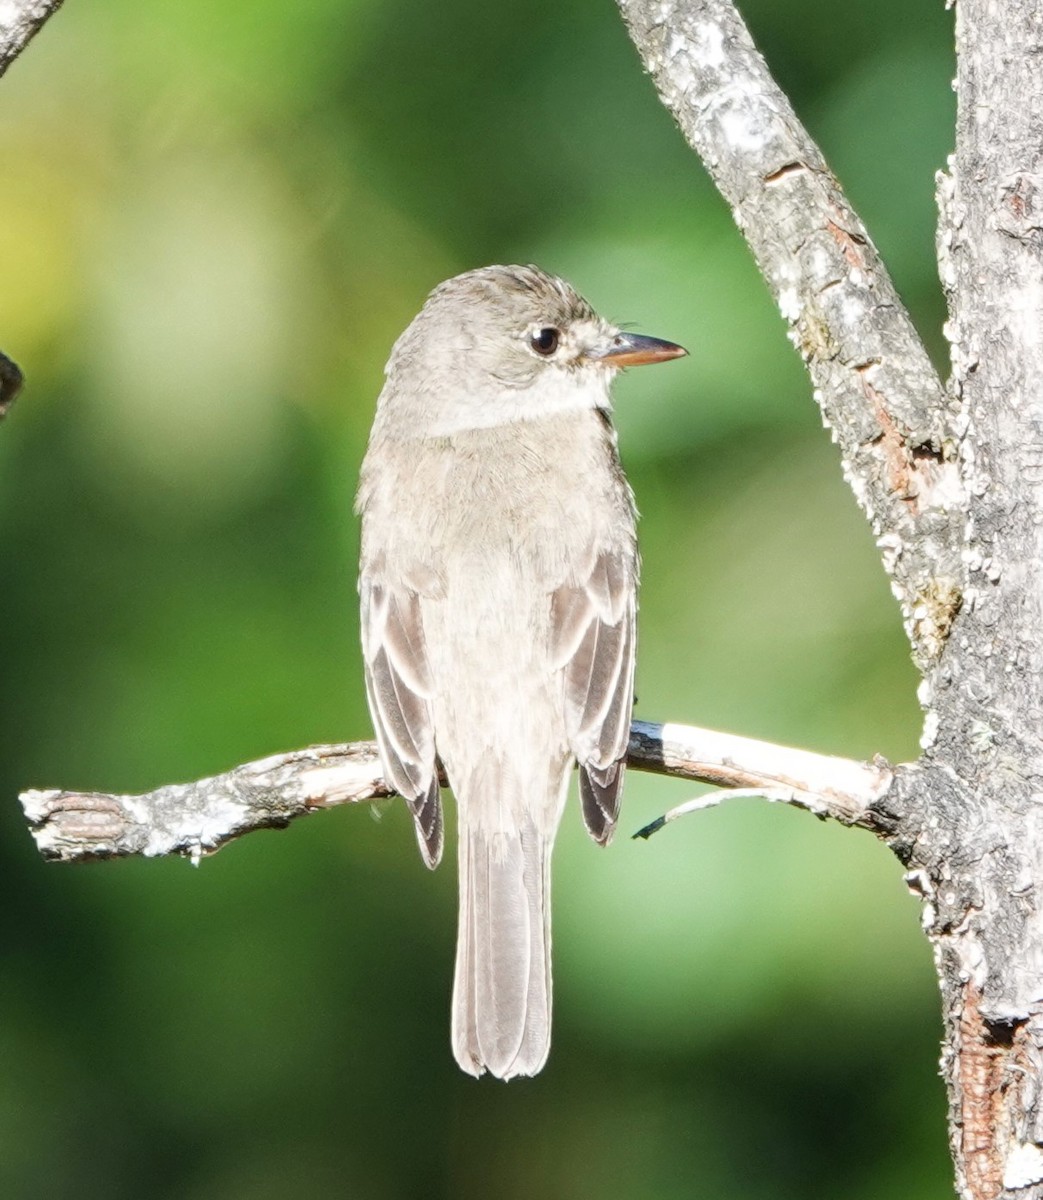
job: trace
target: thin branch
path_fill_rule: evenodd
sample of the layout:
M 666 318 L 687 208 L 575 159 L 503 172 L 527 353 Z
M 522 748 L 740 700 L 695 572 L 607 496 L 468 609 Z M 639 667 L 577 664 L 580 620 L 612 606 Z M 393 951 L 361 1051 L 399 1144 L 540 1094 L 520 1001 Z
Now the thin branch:
M 18 56 L 43 25 L 61 6 L 63 0 L 0 0 L 0 76 L 4 73 L 13 60 Z
M 4 417 L 21 389 L 23 381 L 22 373 L 16 364 L 0 351 L 0 420 Z
M 963 493 L 956 461 L 957 440 L 943 387 L 867 233 L 815 145 L 770 74 L 731 0 L 618 0 L 628 28 L 661 97 L 728 203 L 789 328 L 789 335 L 809 370 L 822 414 L 840 446 L 846 478 L 872 524 L 903 612 L 907 632 L 921 667 L 933 663 L 941 652 L 959 604 Z
M 373 742 L 313 747 L 244 764 L 224 774 L 186 784 L 168 785 L 141 795 L 99 794 L 57 790 L 24 792 L 20 798 L 40 853 L 49 860 L 70 861 L 137 855 L 184 855 L 195 861 L 254 829 L 285 827 L 292 820 L 329 807 L 390 796 Z M 628 763 L 636 769 L 724 786 L 783 790 L 793 795 L 790 802 L 850 824 L 863 825 L 886 837 L 891 830 L 875 807 L 889 791 L 893 775 L 882 759 L 868 765 L 683 725 L 635 722 L 632 727 Z
M 669 824 L 684 816 L 714 808 L 727 800 L 746 798 L 762 799 L 769 802 L 786 803 L 801 807 L 823 818 L 831 815 L 817 796 L 800 792 L 795 789 L 742 788 L 726 789 L 722 788 L 700 795 L 669 810 L 663 815 L 637 831 L 632 837 L 646 840 Z
M 63 0 L 0 0 L 0 75 L 4 74 L 9 66 L 28 44 L 42 26 L 61 6 Z M 0 420 L 4 417 L 21 389 L 23 381 L 22 373 L 16 364 L 4 354 L 0 353 Z

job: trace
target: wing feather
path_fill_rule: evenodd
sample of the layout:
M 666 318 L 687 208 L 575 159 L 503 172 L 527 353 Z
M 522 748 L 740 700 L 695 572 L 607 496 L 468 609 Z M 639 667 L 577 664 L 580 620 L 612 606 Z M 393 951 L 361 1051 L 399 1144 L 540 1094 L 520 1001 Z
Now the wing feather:
M 414 818 L 419 845 L 426 864 L 434 868 L 442 856 L 444 835 L 431 706 L 432 686 L 419 596 L 413 590 L 388 588 L 380 579 L 365 571 L 360 580 L 362 635 L 367 693 L 378 744 L 389 783 L 406 799 Z
M 552 596 L 552 660 L 563 671 L 566 722 L 570 745 L 580 765 L 580 790 L 584 819 L 591 836 L 604 845 L 610 838 L 617 818 L 622 789 L 632 707 L 635 651 L 636 570 L 633 558 L 621 552 L 604 551 L 597 556 L 587 579 L 582 584 L 561 586 Z

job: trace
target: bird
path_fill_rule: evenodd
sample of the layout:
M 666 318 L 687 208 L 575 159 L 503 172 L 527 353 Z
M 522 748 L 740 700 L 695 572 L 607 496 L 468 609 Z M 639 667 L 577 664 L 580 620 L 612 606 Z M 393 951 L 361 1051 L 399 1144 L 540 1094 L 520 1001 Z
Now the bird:
M 459 920 L 451 1019 L 453 1055 L 464 1072 L 507 1079 L 537 1074 L 548 1059 L 551 1025 L 550 859 L 574 767 L 578 763 L 581 812 L 591 838 L 605 846 L 611 838 L 619 811 L 633 702 L 638 575 L 635 501 L 621 466 L 611 416 L 610 384 L 621 368 L 678 358 L 687 352 L 675 343 L 627 332 L 601 318 L 569 283 L 534 266 L 500 265 L 470 270 L 438 285 L 391 349 L 360 475 L 355 507 L 362 520 L 359 583 L 362 649 L 367 697 L 386 780 L 409 804 L 423 861 L 433 869 L 442 858 L 444 838 L 440 772 L 455 795 L 458 816 Z

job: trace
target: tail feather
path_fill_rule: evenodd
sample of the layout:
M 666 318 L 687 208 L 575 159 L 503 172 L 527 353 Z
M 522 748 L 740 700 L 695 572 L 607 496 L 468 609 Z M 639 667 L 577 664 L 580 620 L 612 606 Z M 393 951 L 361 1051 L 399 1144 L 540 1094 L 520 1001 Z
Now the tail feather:
M 460 822 L 460 924 L 453 998 L 453 1049 L 461 1069 L 477 1076 L 487 1071 L 502 1079 L 538 1073 L 547 1059 L 550 1039 L 551 985 L 549 909 L 549 868 L 551 841 L 528 821 L 520 831 L 490 833 Z

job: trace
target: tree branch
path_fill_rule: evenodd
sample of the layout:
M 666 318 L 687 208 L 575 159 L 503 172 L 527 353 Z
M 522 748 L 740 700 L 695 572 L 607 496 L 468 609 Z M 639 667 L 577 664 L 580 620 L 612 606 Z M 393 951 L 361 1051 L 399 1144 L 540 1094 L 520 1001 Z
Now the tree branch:
M 285 827 L 292 820 L 329 807 L 394 795 L 384 779 L 374 742 L 310 747 L 241 765 L 226 773 L 187 784 L 168 785 L 141 795 L 85 793 L 58 790 L 26 791 L 20 798 L 39 851 L 47 860 L 70 861 L 140 855 L 148 857 L 177 854 L 197 860 L 254 829 Z M 866 764 L 682 725 L 636 722 L 632 725 L 628 765 L 643 771 L 731 787 L 787 793 L 788 802 L 846 823 L 860 825 L 888 838 L 894 821 L 880 804 L 891 788 L 893 773 L 883 759 Z
M 62 0 L 1 0 L 0 5 L 0 75 L 4 74 L 8 67 L 21 52 L 53 13 L 61 7 Z M 23 381 L 22 373 L 16 364 L 4 354 L 0 353 L 0 420 L 4 417 L 21 389 Z
M 13 60 L 18 56 L 43 25 L 61 6 L 63 0 L 4 0 L 0 5 L 0 76 L 4 73 Z
M 142 795 L 84 793 L 56 790 L 26 792 L 19 796 L 39 850 L 46 859 L 64 861 L 143 855 L 149 857 L 180 853 L 197 861 L 202 855 L 216 852 L 231 840 L 257 829 L 284 827 L 295 819 L 334 805 L 392 796 L 385 782 L 374 742 L 309 747 L 243 764 L 224 774 L 185 784 L 166 785 Z
M 867 233 L 784 94 L 775 83 L 731 0 L 618 0 L 630 34 L 665 103 L 731 208 L 810 373 L 824 420 L 840 446 L 845 476 L 875 530 L 918 663 L 924 668 L 938 659 L 958 607 L 964 496 L 957 464 L 953 418 L 942 385 Z
M 0 352 L 0 420 L 4 417 L 21 389 L 23 381 L 22 373 L 16 364 L 4 354 Z
M 889 792 L 894 778 L 892 768 L 880 757 L 869 764 L 685 725 L 633 722 L 627 764 L 636 769 L 715 785 L 724 791 L 713 795 L 725 795 L 735 791 L 781 800 L 848 825 L 860 825 L 886 838 L 893 832 L 893 823 L 878 806 Z M 681 813 L 674 810 L 634 836 L 647 836 Z M 710 806 L 702 796 L 702 807 Z

